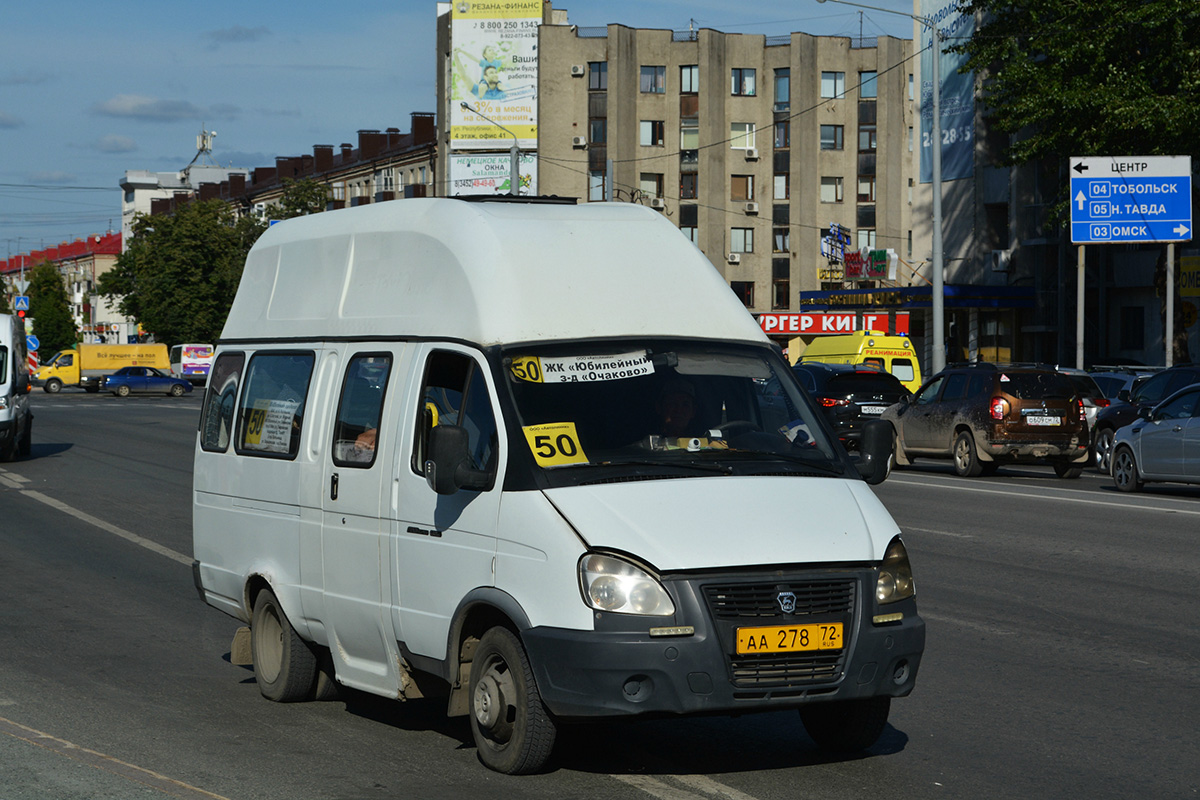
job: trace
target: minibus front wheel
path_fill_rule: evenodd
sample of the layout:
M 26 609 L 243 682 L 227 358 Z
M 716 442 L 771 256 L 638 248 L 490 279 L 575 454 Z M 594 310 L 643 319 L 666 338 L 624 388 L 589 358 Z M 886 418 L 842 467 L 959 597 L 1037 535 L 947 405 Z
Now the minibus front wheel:
M 251 623 L 251 642 L 255 674 L 262 696 L 277 702 L 294 702 L 312 699 L 317 676 L 317 660 L 308 645 L 296 634 L 271 589 L 263 588 L 255 599 Z
M 527 774 L 539 771 L 549 759 L 556 737 L 556 724 L 541 699 L 528 658 L 517 636 L 508 628 L 497 626 L 484 633 L 474 654 L 470 674 L 470 724 L 480 759 L 489 768 L 505 774 Z

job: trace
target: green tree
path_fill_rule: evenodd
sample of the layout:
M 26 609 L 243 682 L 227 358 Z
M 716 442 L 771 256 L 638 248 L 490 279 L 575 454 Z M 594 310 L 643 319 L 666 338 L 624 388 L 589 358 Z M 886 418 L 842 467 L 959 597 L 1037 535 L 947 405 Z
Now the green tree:
M 960 0 L 965 13 L 980 12 L 983 23 L 969 40 L 947 48 L 968 55 L 965 68 L 983 77 L 980 91 L 990 126 L 1014 135 L 1003 162 L 1018 165 L 1040 160 L 1058 164 L 1065 176 L 1065 162 L 1070 156 L 1200 155 L 1200 2 L 1193 0 L 972 0 Z M 1176 286 L 1173 353 L 1176 364 L 1190 361 L 1178 281 Z M 1165 257 L 1159 259 L 1156 281 L 1161 299 L 1160 314 L 1166 326 Z M 1066 221 L 1069 182 L 1064 180 L 1059 192 L 1056 216 Z M 1200 181 L 1193 179 L 1193 207 L 1200 192 Z
M 325 210 L 329 197 L 329 190 L 326 185 L 312 179 L 305 178 L 300 180 L 284 179 L 283 184 L 283 195 L 278 207 L 279 219 L 287 219 L 321 212 Z
M 13 313 L 11 309 L 7 291 L 0 291 L 0 314 L 9 314 Z
M 138 216 L 133 223 L 133 235 L 112 269 L 99 279 L 98 293 L 117 299 L 120 312 L 139 321 L 159 342 L 212 341 L 219 336 L 236 292 L 248 250 L 265 229 L 265 224 L 250 217 L 236 217 L 231 207 L 221 200 L 186 203 L 170 215 Z
M 982 12 L 983 23 L 968 41 L 947 48 L 968 54 L 967 68 L 982 76 L 981 92 L 991 126 L 1016 135 L 1007 155 L 1008 163 L 1021 164 L 1044 157 L 1123 155 L 1180 155 L 1200 152 L 1200 4 L 1191 0 L 989 0 L 961 0 L 965 13 Z
M 39 354 L 44 358 L 64 349 L 72 348 L 79 340 L 63 280 L 57 268 L 47 260 L 36 265 L 28 272 L 29 282 L 28 295 L 30 299 L 29 315 L 34 321 L 33 329 L 39 340 Z

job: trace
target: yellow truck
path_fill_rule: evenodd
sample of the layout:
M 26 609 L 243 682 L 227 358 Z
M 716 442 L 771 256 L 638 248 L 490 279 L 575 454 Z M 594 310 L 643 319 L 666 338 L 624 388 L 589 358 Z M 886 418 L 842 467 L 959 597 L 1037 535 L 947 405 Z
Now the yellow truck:
M 916 392 L 922 381 L 919 362 L 911 342 L 906 336 L 894 336 L 875 331 L 858 331 L 850 334 L 819 337 L 809 344 L 801 355 L 800 360 L 827 363 L 864 364 L 876 366 L 892 374 L 911 392 Z
M 37 369 L 32 378 L 34 384 L 42 387 L 45 392 L 57 393 L 65 386 L 79 386 L 89 392 L 98 392 L 102 378 L 126 366 L 148 366 L 168 370 L 170 365 L 167 346 L 163 344 L 133 344 L 119 345 L 97 344 L 80 344 L 74 349 L 59 351 L 46 363 Z

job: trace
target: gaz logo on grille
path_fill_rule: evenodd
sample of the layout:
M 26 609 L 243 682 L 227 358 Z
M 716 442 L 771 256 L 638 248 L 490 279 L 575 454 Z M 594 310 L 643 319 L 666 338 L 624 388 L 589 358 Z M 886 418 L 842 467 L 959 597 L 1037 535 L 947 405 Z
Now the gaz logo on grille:
M 790 592 L 780 592 L 777 597 L 777 601 L 782 612 L 786 614 L 791 614 L 795 612 L 796 606 L 796 597 L 794 593 Z

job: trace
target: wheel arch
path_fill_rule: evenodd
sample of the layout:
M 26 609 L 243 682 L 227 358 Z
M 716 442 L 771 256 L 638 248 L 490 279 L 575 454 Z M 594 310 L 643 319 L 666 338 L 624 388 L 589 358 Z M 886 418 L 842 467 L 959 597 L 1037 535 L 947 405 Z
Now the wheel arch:
M 465 716 L 469 710 L 470 690 L 469 681 L 470 667 L 478 641 L 488 629 L 498 626 L 507 627 L 522 641 L 522 632 L 532 627 L 524 610 L 516 599 L 504 591 L 490 587 L 480 587 L 467 594 L 457 607 L 449 632 L 444 677 L 450 684 L 447 712 L 448 716 Z

